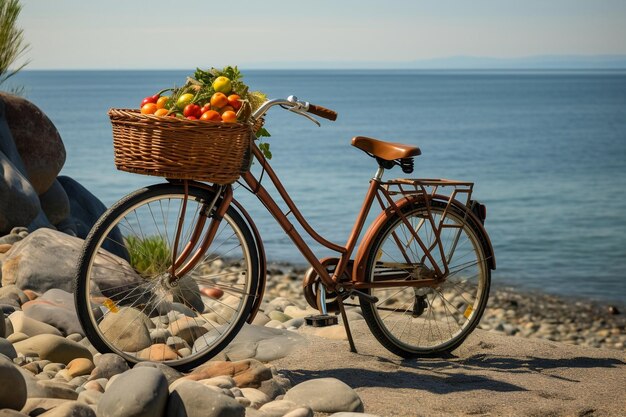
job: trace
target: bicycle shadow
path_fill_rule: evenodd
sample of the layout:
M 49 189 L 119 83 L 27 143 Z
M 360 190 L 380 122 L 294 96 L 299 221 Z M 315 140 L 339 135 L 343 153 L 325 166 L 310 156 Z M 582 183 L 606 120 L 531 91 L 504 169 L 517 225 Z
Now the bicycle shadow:
M 581 357 L 554 359 L 538 357 L 520 357 L 486 354 L 481 353 L 461 358 L 450 354 L 444 358 L 394 361 L 377 355 L 365 355 L 389 370 L 377 370 L 358 368 L 342 368 L 322 370 L 306 370 L 300 369 L 284 371 L 294 384 L 303 382 L 309 379 L 330 377 L 339 379 L 353 388 L 402 388 L 423 390 L 436 394 L 482 390 L 497 392 L 529 391 L 527 388 L 498 378 L 498 374 L 534 374 L 570 382 L 581 382 L 558 374 L 559 370 L 571 369 L 614 368 L 625 365 L 626 363 L 618 359 Z

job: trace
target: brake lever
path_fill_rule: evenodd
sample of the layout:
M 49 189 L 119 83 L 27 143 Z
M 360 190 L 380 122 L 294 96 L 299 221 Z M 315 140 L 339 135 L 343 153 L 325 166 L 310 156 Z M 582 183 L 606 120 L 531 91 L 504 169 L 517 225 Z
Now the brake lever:
M 307 113 L 299 109 L 294 107 L 295 108 L 289 108 L 289 111 L 294 112 L 294 113 L 302 116 L 307 118 L 314 123 L 319 127 L 321 127 L 321 123 L 316 119 Z

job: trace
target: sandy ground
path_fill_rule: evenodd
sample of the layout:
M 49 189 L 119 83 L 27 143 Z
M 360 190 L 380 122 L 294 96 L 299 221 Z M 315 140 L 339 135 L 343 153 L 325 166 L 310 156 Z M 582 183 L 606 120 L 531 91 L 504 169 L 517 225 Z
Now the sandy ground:
M 365 404 L 365 412 L 385 416 L 626 416 L 626 356 L 623 351 L 607 350 L 570 345 L 538 339 L 525 339 L 476 330 L 459 349 L 446 358 L 404 360 L 388 352 L 370 335 L 363 321 L 352 322 L 358 354 L 350 353 L 347 342 L 319 338 L 309 333 L 316 329 L 308 328 L 299 332 L 307 338 L 307 343 L 288 356 L 272 362 L 296 384 L 312 378 L 336 377 L 355 389 Z

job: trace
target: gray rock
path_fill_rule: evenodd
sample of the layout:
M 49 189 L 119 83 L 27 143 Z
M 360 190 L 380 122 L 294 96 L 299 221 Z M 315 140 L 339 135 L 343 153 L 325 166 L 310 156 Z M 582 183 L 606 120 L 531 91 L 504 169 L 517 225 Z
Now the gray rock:
M 17 242 L 18 242 L 24 238 L 16 234 L 9 234 L 4 236 L 0 237 L 0 244 L 8 244 L 12 245 Z
M 24 414 L 15 410 L 9 409 L 0 409 L 0 417 L 29 417 L 29 415 L 28 414 Z
M 241 388 L 241 392 L 243 393 L 244 397 L 250 400 L 250 406 L 257 409 L 263 405 L 271 401 L 272 399 L 260 390 L 252 388 Z
M 119 355 L 112 353 L 107 353 L 94 357 L 94 361 L 95 367 L 91 373 L 89 379 L 90 381 L 97 380 L 104 378 L 109 379 L 115 375 L 117 375 L 127 371 L 130 369 L 127 362 Z
M 283 400 L 277 400 L 268 403 L 264 405 L 259 409 L 263 414 L 263 416 L 270 417 L 281 417 L 290 412 L 301 407 L 291 401 Z
M 380 417 L 380 416 L 372 414 L 365 413 L 347 412 L 339 412 L 331 415 L 330 417 Z
M 75 310 L 69 310 L 65 308 L 49 304 L 45 302 L 39 302 L 36 300 L 28 304 L 27 308 L 23 309 L 25 316 L 30 318 L 49 325 L 59 330 L 62 335 L 67 336 L 71 334 L 77 334 L 84 338 L 85 335 Z
M 38 416 L 42 417 L 96 417 L 96 413 L 89 405 L 76 401 L 68 401 Z
M 308 407 L 302 407 L 295 409 L 284 415 L 283 417 L 313 417 L 314 415 L 313 411 Z
M 88 349 L 82 345 L 57 335 L 44 334 L 31 337 L 25 340 L 15 343 L 14 347 L 17 352 L 29 356 L 38 356 L 42 359 L 67 364 L 72 360 L 81 357 L 91 359 L 92 355 Z
M 29 301 L 28 297 L 21 289 L 14 285 L 6 285 L 0 288 L 0 299 L 9 299 L 15 301 L 19 307 L 20 306 Z
M 140 367 L 146 367 L 155 368 L 161 371 L 167 379 L 168 385 L 170 385 L 175 381 L 184 376 L 184 374 L 171 367 L 166 365 L 162 363 L 154 362 L 144 361 L 137 363 L 134 367 L 134 369 Z
M 41 209 L 36 192 L 25 176 L 21 174 L 9 158 L 0 150 L 0 234 L 4 234 L 14 226 L 30 224 L 37 216 Z M 0 126 L 0 142 L 1 140 L 1 132 L 2 128 Z
M 42 194 L 51 186 L 62 167 L 65 161 L 66 153 L 60 136 L 55 126 L 41 110 L 30 102 L 21 97 L 0 93 L 0 101 L 4 102 L 6 119 L 15 145 L 26 169 L 28 179 L 38 194 Z
M 344 411 L 353 412 L 363 412 L 363 404 L 360 398 L 354 390 L 340 380 L 333 378 L 320 378 L 306 381 L 295 386 L 286 393 L 284 399 L 295 403 L 301 405 L 309 406 L 314 412 L 332 413 Z
M 286 391 L 282 385 L 273 378 L 262 382 L 258 390 L 262 392 L 266 395 L 271 399 L 274 399 L 280 395 L 285 395 Z
M 3 337 L 0 337 L 0 354 L 1 354 L 12 360 L 16 358 L 17 358 L 17 353 L 14 348 L 12 343 L 7 340 Z M 4 320 L 0 320 L 0 321 L 4 322 Z
M 49 229 L 38 229 L 16 244 L 8 251 L 3 262 L 2 271 L 2 286 L 14 284 L 23 289 L 29 289 L 39 292 L 44 292 L 54 287 L 72 293 L 75 270 L 78 257 L 83 245 L 83 240 Z M 110 254 L 102 254 L 97 257 L 94 266 L 94 279 L 104 296 L 109 292 L 119 293 L 119 290 L 107 290 L 141 282 L 141 278 L 135 273 L 125 260 Z
M 29 336 L 29 337 L 46 334 L 61 336 L 61 331 L 50 325 L 26 316 L 23 311 L 16 311 L 9 316 L 9 320 L 11 321 L 14 331 L 23 333 Z
M 99 402 L 103 394 L 104 393 L 96 390 L 85 390 L 79 393 L 77 401 L 87 405 L 97 405 Z
M 59 182 L 55 180 L 47 191 L 39 195 L 40 205 L 47 218 L 51 224 L 56 225 L 67 219 L 70 214 L 70 208 L 68 196 Z
M 155 368 L 141 367 L 120 374 L 108 388 L 102 396 L 98 404 L 98 415 L 102 417 L 154 417 L 163 416 L 168 399 L 168 386 L 164 374 Z
M 27 387 L 25 379 L 18 367 L 14 365 L 11 361 L 0 354 L 0 409 L 5 408 L 9 408 L 15 410 L 21 410 L 25 403 L 27 398 Z
M 100 216 L 106 211 L 106 206 L 95 196 L 75 180 L 66 176 L 60 176 L 56 179 L 61 185 L 65 191 L 69 199 L 70 209 L 70 217 L 75 226 L 76 236 L 84 240 L 91 229 Z M 105 242 L 104 248 L 110 252 L 124 259 L 128 260 L 128 253 L 120 246 L 112 242 Z M 110 236 L 113 241 L 118 242 L 123 242 L 121 234 L 116 227 Z
M 239 402 L 232 398 L 214 391 L 210 388 L 200 383 L 192 381 L 182 381 L 171 391 L 168 403 L 166 417 L 244 417 L 246 413 L 244 408 Z
M 75 388 L 69 384 L 55 380 L 43 380 L 36 383 L 46 391 L 46 397 L 51 398 L 55 398 L 71 400 L 76 400 L 78 397 L 78 393 L 76 393 Z
M 0 338 L 3 338 L 7 336 L 6 331 L 6 320 L 4 312 L 0 311 Z
M 155 326 L 147 316 L 137 309 L 129 307 L 121 307 L 117 313 L 108 313 L 100 323 L 100 330 L 107 335 L 108 340 L 116 340 L 116 346 L 124 351 L 131 352 L 137 352 L 151 345 L 149 329 Z
M 39 416 L 46 412 L 47 412 L 68 402 L 71 400 L 40 397 L 29 397 L 21 411 L 31 416 Z

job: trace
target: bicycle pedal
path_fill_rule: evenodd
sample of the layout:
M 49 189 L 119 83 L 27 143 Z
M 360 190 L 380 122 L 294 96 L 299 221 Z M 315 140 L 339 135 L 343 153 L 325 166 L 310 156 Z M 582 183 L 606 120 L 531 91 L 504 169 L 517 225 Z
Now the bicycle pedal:
M 315 327 L 324 327 L 338 324 L 338 320 L 337 316 L 325 314 L 320 314 L 318 315 L 311 315 L 305 317 L 305 323 L 310 326 Z

